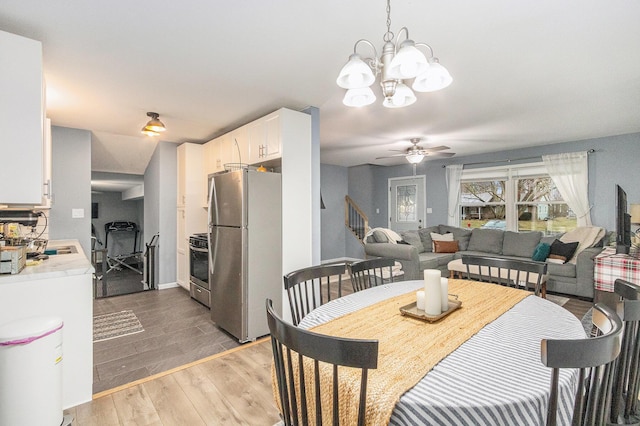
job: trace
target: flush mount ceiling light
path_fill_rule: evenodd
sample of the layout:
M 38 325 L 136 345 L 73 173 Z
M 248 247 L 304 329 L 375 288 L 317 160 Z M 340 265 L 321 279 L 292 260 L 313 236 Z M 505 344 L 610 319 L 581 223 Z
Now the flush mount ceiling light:
M 147 123 L 142 129 L 141 132 L 149 136 L 158 136 L 162 132 L 166 131 L 166 127 L 159 119 L 159 114 L 154 112 L 147 112 L 147 116 L 151 118 Z
M 348 106 L 360 107 L 372 104 L 377 98 L 370 87 L 380 74 L 380 83 L 384 97 L 383 106 L 391 108 L 398 108 L 413 104 L 416 100 L 416 96 L 404 81 L 414 79 L 411 87 L 417 92 L 429 92 L 442 89 L 451 84 L 452 78 L 446 68 L 439 64 L 438 58 L 434 57 L 432 48 L 424 43 L 416 43 L 410 39 L 407 27 L 401 28 L 394 44 L 394 33 L 390 31 L 390 0 L 387 0 L 387 31 L 383 37 L 384 43 L 380 59 L 373 43 L 365 39 L 358 40 L 354 46 L 354 52 L 341 70 L 336 82 L 338 86 L 348 89 L 342 102 Z M 372 47 L 375 56 L 362 58 L 357 51 L 359 43 L 365 43 Z M 428 59 L 417 47 L 425 47 L 429 53 Z M 399 36 L 404 31 L 406 38 L 400 43 Z

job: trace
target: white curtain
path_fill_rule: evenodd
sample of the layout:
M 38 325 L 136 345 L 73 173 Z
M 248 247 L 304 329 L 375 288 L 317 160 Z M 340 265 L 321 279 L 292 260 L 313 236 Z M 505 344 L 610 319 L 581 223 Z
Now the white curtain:
M 591 226 L 590 207 L 588 196 L 588 156 L 587 152 L 576 152 L 574 153 L 566 153 L 551 155 L 543 155 L 542 159 L 547 169 L 548 174 L 550 175 L 563 198 L 571 209 L 577 215 L 577 226 Z
M 446 183 L 448 191 L 448 211 L 447 224 L 451 226 L 459 226 L 459 222 L 460 218 L 459 209 L 460 182 L 463 169 L 463 164 L 457 164 L 455 165 L 450 165 L 446 166 Z

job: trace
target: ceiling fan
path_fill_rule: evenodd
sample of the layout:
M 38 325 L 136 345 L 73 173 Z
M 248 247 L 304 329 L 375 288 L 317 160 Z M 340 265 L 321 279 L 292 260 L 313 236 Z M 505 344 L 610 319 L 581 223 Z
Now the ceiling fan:
M 425 156 L 431 156 L 450 157 L 455 155 L 455 153 L 447 152 L 441 152 L 450 149 L 448 146 L 441 146 L 426 148 L 424 148 L 417 145 L 421 140 L 421 138 L 411 138 L 410 141 L 412 146 L 403 151 L 395 150 L 390 151 L 398 151 L 401 153 L 383 157 L 378 157 L 375 159 L 383 159 L 404 156 L 409 163 L 416 164 L 420 163 Z

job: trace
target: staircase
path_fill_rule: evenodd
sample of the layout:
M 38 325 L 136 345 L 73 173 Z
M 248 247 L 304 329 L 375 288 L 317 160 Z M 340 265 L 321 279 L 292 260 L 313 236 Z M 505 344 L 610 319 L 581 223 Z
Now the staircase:
M 361 243 L 364 237 L 369 230 L 368 219 L 366 215 L 347 194 L 345 197 L 345 225 Z

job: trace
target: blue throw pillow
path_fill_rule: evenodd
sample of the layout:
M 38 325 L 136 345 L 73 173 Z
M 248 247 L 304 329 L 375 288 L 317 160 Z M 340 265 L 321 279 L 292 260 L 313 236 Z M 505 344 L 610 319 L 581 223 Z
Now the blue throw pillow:
M 544 243 L 539 243 L 536 247 L 533 254 L 532 258 L 533 259 L 531 260 L 544 262 L 547 258 L 549 256 L 551 247 L 550 244 Z

